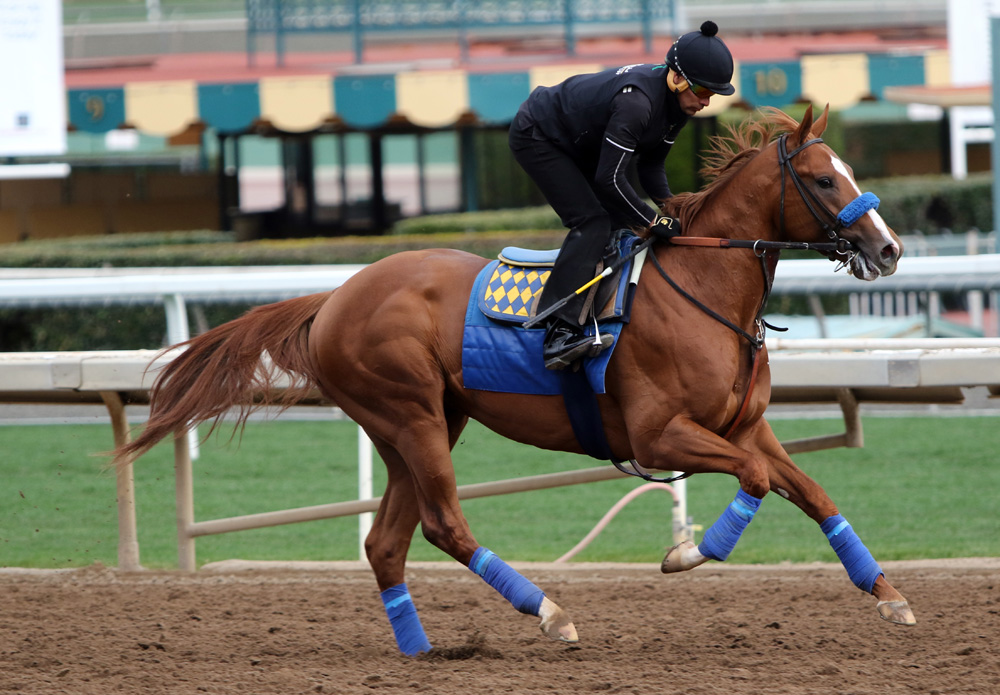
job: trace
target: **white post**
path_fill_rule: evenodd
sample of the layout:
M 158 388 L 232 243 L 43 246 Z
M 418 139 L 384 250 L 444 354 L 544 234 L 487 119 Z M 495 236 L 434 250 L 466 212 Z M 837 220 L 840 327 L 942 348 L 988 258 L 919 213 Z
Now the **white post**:
M 951 148 L 950 156 L 951 160 L 951 172 L 954 179 L 963 180 L 967 178 L 967 145 L 965 137 L 965 130 L 966 124 L 961 110 L 957 108 L 950 108 L 949 113 L 949 133 Z
M 141 569 L 137 528 L 133 463 L 131 459 L 126 463 L 119 466 L 116 471 L 116 482 L 119 538 L 118 543 L 118 569 L 125 571 L 137 571 Z M 118 392 L 101 391 L 100 395 L 107 408 L 111 421 L 115 447 L 120 447 L 130 442 L 130 435 L 125 407 Z
M 364 430 L 359 425 L 358 430 L 358 459 L 359 481 L 358 490 L 359 500 L 367 500 L 373 498 L 373 479 L 372 464 L 373 460 L 372 443 Z M 372 526 L 374 516 L 372 512 L 365 512 L 358 515 L 359 529 L 359 560 L 366 561 L 365 540 Z
M 169 294 L 163 296 L 167 325 L 167 341 L 169 345 L 175 345 L 190 339 L 190 331 L 186 309 L 186 303 L 182 294 Z M 198 460 L 200 453 L 200 446 L 196 427 L 187 432 L 191 460 Z
M 967 302 L 970 319 L 971 327 L 983 333 L 984 325 L 984 292 L 980 290 L 970 290 L 967 294 Z
M 990 306 L 992 310 L 992 315 L 993 321 L 989 333 L 992 336 L 1000 336 L 1000 291 L 994 291 L 990 293 Z
M 190 531 L 194 523 L 193 490 L 193 474 L 187 438 L 182 434 L 177 434 L 174 438 L 176 521 L 178 544 L 178 564 L 182 571 L 192 572 L 197 569 L 196 562 L 195 540 Z
M 689 521 L 688 517 L 686 495 L 686 489 L 687 479 L 682 479 L 670 483 L 675 493 L 672 514 L 673 541 L 675 545 L 687 540 L 694 541 L 694 534 L 692 525 Z M 680 474 L 675 471 L 675 475 Z

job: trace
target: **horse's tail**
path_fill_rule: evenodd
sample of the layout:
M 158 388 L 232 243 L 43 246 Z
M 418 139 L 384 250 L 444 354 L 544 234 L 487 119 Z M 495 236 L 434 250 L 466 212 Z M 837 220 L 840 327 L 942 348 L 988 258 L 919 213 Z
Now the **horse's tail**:
M 308 351 L 308 335 L 313 319 L 333 292 L 326 292 L 297 298 L 256 308 L 237 318 L 176 346 L 185 349 L 166 365 L 156 378 L 150 391 L 150 414 L 144 430 L 135 440 L 112 451 L 115 464 L 123 464 L 144 453 L 165 437 L 211 419 L 213 432 L 224 415 L 235 405 L 240 409 L 235 428 L 240 428 L 252 412 L 267 405 L 290 406 L 316 386 Z M 276 388 L 283 377 L 291 380 L 280 389 Z

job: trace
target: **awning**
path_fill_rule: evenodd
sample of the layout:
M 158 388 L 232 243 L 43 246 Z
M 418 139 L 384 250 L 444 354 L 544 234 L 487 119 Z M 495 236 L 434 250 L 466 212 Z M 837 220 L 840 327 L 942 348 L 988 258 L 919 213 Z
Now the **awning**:
M 567 76 L 621 66 L 604 62 L 563 62 L 520 70 L 418 69 L 377 74 L 357 73 L 268 74 L 224 82 L 215 75 L 199 77 L 193 70 L 190 79 L 146 79 L 134 70 L 122 84 L 104 87 L 71 86 L 67 94 L 68 118 L 74 129 L 97 133 L 130 126 L 146 133 L 165 136 L 180 133 L 198 122 L 224 133 L 246 132 L 256 121 L 266 121 L 279 130 L 292 133 L 311 132 L 331 123 L 359 131 L 406 125 L 434 130 L 464 124 L 502 125 L 508 123 L 535 86 L 556 84 Z M 734 81 L 737 91 L 733 98 L 716 98 L 703 115 L 716 115 L 738 101 L 755 108 L 766 106 L 785 107 L 803 99 L 838 110 L 871 98 L 896 100 L 914 90 L 938 95 L 947 81 L 947 52 L 935 48 L 903 54 L 857 52 L 803 55 L 790 59 L 737 61 Z M 989 104 L 988 90 L 980 96 Z
M 894 86 L 886 88 L 884 96 L 887 101 L 903 104 L 923 104 L 948 108 L 963 106 L 992 106 L 992 89 L 990 84 L 970 86 Z

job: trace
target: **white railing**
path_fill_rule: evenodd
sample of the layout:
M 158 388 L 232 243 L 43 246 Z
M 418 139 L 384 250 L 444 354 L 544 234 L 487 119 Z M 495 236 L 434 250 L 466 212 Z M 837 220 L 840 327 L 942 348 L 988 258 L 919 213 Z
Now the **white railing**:
M 987 340 L 974 347 L 908 350 L 899 348 L 858 351 L 855 345 L 799 345 L 799 353 L 779 348 L 770 353 L 772 380 L 772 403 L 836 403 L 843 413 L 845 433 L 822 435 L 782 443 L 790 454 L 829 448 L 864 446 L 859 406 L 864 402 L 917 403 L 962 403 L 967 387 L 987 387 L 991 395 L 1000 397 L 1000 341 Z M 148 371 L 154 351 L 114 351 L 63 353 L 0 353 L 0 402 L 31 402 L 35 404 L 102 403 L 108 408 L 116 447 L 130 440 L 122 393 L 128 394 L 130 402 L 144 403 L 156 370 L 171 358 L 167 354 Z M 371 445 L 359 427 L 359 498 L 353 501 L 196 522 L 193 510 L 193 480 L 189 439 L 182 431 L 174 437 L 175 478 L 179 566 L 187 571 L 196 569 L 195 540 L 199 536 L 351 515 L 368 514 L 376 510 L 381 499 L 371 497 Z M 620 478 L 621 473 L 609 465 L 594 468 L 463 486 L 459 488 L 460 500 Z M 136 523 L 132 464 L 117 470 L 119 529 L 118 564 L 123 570 L 140 568 Z M 674 488 L 673 526 L 675 542 L 691 536 L 692 527 L 687 514 L 684 488 Z M 368 531 L 365 523 L 359 523 L 359 555 L 363 558 L 363 540 Z
M 191 336 L 186 308 L 188 302 L 246 302 L 263 303 L 334 289 L 365 266 L 361 265 L 328 265 L 320 266 L 235 267 L 56 270 L 0 269 L 0 306 L 43 306 L 56 304 L 93 305 L 120 303 L 161 303 L 165 308 L 168 343 L 178 343 Z M 968 256 L 934 256 L 905 258 L 894 275 L 867 283 L 833 270 L 834 265 L 825 259 L 789 260 L 779 262 L 772 295 L 848 295 L 859 299 L 870 295 L 891 298 L 900 315 L 921 310 L 936 319 L 939 295 L 944 292 L 966 293 L 974 326 L 984 327 L 983 316 L 987 295 L 994 310 L 1000 305 L 1000 253 Z M 858 300 L 858 313 L 864 313 Z
M 831 262 L 825 259 L 787 260 L 778 263 L 772 295 L 793 295 L 815 297 L 845 295 L 849 297 L 851 315 L 898 316 L 924 315 L 929 322 L 941 316 L 941 294 L 948 293 L 965 295 L 971 326 L 979 331 L 997 333 L 997 326 L 989 327 L 985 319 L 987 305 L 995 312 L 1000 305 L 1000 253 L 980 255 L 905 257 L 892 276 L 880 278 L 872 282 L 863 282 L 843 272 L 833 273 Z
M 191 337 L 186 308 L 188 301 L 270 302 L 334 289 L 365 266 L 361 265 L 338 265 L 334 266 L 303 266 L 242 268 L 234 267 L 206 268 L 160 268 L 101 270 L 87 270 L 85 274 L 68 270 L 32 271 L 40 276 L 24 277 L 29 272 L 15 269 L 0 270 L 0 306 L 41 306 L 61 304 L 90 305 L 122 303 L 163 304 L 166 316 L 168 343 L 175 344 Z

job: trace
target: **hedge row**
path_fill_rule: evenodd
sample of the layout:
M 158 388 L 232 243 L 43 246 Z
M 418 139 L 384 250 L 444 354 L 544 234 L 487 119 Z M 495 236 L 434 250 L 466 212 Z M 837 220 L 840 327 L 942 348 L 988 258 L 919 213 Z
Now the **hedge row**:
M 439 247 L 455 248 L 492 258 L 502 247 L 511 244 L 537 248 L 558 247 L 564 234 L 558 218 L 550 208 L 545 207 L 425 216 L 398 221 L 391 234 L 380 237 L 346 237 L 236 242 L 232 234 L 206 231 L 194 232 L 131 234 L 18 243 L 0 246 L 0 258 L 6 267 L 127 267 L 368 263 L 400 251 Z M 863 187 L 876 193 L 881 200 L 879 212 L 899 234 L 992 230 L 992 179 L 989 173 L 973 175 L 961 182 L 948 177 L 913 177 L 865 181 Z
M 370 237 L 315 238 L 237 242 L 233 233 L 208 231 L 167 233 L 125 234 L 94 238 L 74 238 L 13 244 L 0 246 L 0 257 L 4 266 L 30 268 L 228 266 L 343 264 L 366 264 L 398 252 L 431 248 L 454 248 L 493 258 L 504 246 L 517 245 L 535 248 L 558 247 L 564 234 L 560 229 L 467 232 L 454 229 L 474 229 L 443 221 L 444 232 Z M 478 229 L 498 229 L 491 224 L 479 221 Z
M 542 249 L 559 247 L 564 235 L 557 218 L 547 206 L 527 209 L 431 216 L 400 221 L 391 235 L 380 237 L 353 237 L 236 242 L 231 233 L 205 231 L 195 232 L 117 235 L 94 238 L 71 238 L 0 246 L 2 265 L 9 267 L 133 267 L 319 264 L 365 264 L 397 252 L 429 248 L 454 248 L 492 258 L 507 244 Z M 0 351 L 38 351 L 155 348 L 162 345 L 166 328 L 161 307 L 120 306 L 71 308 L 25 308 L 0 310 Z M 981 230 L 992 229 L 991 178 L 987 175 L 975 175 L 964 181 L 954 181 L 949 177 L 930 177 L 869 181 L 863 186 L 881 197 L 880 212 L 898 233 Z M 213 326 L 239 315 L 248 307 L 221 304 L 192 306 L 192 326 Z M 773 308 L 788 313 L 797 307 L 784 306 Z
M 993 230 L 992 172 L 972 174 L 966 180 L 956 180 L 949 176 L 930 176 L 897 178 L 865 181 L 864 187 L 876 193 L 882 200 L 878 211 L 899 234 L 910 234 L 920 232 L 930 234 L 946 231 L 963 232 L 972 230 L 985 231 Z

